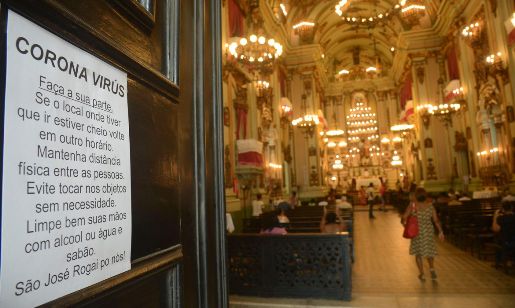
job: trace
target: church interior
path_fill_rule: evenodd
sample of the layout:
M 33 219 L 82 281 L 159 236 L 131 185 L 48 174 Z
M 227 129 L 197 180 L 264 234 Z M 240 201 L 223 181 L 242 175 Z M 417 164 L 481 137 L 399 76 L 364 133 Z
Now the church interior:
M 401 253 L 408 263 L 389 277 L 385 272 L 377 279 L 397 282 L 396 292 L 433 293 L 425 288 L 411 285 L 402 279 L 411 268 L 415 273 L 415 261 L 408 259 L 407 244 L 392 228 L 402 230 L 399 216 L 409 203 L 409 190 L 422 186 L 435 203 L 446 203 L 438 213 L 447 237 L 444 244 L 438 244 L 447 271 L 440 275 L 455 278 L 447 285 L 440 285 L 440 292 L 462 295 L 458 300 L 449 299 L 445 307 L 463 307 L 475 302 L 480 307 L 511 307 L 514 297 L 513 259 L 502 269 L 493 268 L 491 225 L 493 212 L 500 207 L 502 198 L 515 193 L 515 0 L 224 0 L 222 7 L 222 41 L 224 172 L 225 202 L 229 231 L 235 235 L 259 230 L 259 220 L 253 211 L 253 201 L 262 201 L 263 215 L 295 200 L 297 208 L 292 210 L 288 233 L 320 232 L 318 222 L 310 224 L 302 219 L 314 212 L 332 196 L 343 197 L 352 204 L 354 213 L 343 219 L 353 221 L 352 292 L 380 292 L 390 285 L 367 280 L 365 272 L 378 272 Z M 474 225 L 473 233 L 457 228 L 450 219 L 455 213 L 447 208 L 447 203 L 459 199 L 485 221 Z M 360 193 L 370 186 L 383 196 L 388 212 L 374 214 L 378 217 L 372 226 L 367 217 L 367 199 Z M 241 250 L 248 238 L 233 239 L 229 234 L 229 276 L 233 275 L 232 268 L 234 243 Z M 499 295 L 496 304 L 467 294 L 467 289 L 471 293 L 508 294 L 506 299 Z M 456 257 L 466 263 L 465 274 L 474 278 L 464 282 L 462 272 L 452 271 Z M 233 307 L 245 307 L 246 297 L 232 297 Z M 241 295 L 257 295 L 232 287 L 229 277 L 229 292 Z M 394 307 L 388 301 L 381 304 L 366 302 L 364 306 Z M 385 250 L 375 239 L 391 243 L 391 250 Z M 363 246 L 358 242 L 367 236 L 375 238 Z M 388 251 L 383 264 L 376 256 Z M 287 302 L 278 301 L 276 307 L 289 307 Z M 374 259 L 365 266 L 364 259 Z

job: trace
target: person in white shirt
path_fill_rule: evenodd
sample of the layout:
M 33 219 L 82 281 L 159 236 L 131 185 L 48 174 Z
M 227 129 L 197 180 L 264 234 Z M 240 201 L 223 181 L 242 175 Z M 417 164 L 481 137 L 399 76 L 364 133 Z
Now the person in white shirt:
M 342 196 L 341 199 L 337 199 L 336 202 L 336 207 L 341 210 L 342 209 L 352 209 L 352 204 L 348 202 L 346 196 Z
M 373 214 L 373 208 L 375 200 L 376 192 L 373 183 L 370 183 L 367 189 L 366 190 L 367 199 L 369 208 L 369 217 L 370 219 L 374 219 L 375 217 Z
M 252 216 L 257 217 L 261 215 L 263 209 L 264 203 L 262 200 L 262 196 L 259 192 L 256 196 L 256 200 L 253 200 L 252 203 Z

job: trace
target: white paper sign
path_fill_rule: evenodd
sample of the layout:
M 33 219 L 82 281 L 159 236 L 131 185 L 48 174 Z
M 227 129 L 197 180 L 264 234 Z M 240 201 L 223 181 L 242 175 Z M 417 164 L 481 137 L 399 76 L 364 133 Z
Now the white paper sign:
M 129 129 L 127 99 L 127 75 L 121 71 L 56 36 L 10 10 L 8 15 L 5 114 L 2 199 L 0 291 L 0 307 L 30 307 L 44 303 L 83 288 L 130 269 L 131 239 L 131 190 Z

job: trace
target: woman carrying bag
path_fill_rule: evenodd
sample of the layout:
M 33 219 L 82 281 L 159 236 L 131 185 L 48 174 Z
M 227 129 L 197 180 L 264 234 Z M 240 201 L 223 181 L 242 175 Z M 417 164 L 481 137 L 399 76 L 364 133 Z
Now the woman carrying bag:
M 434 258 L 437 254 L 436 249 L 436 245 L 434 237 L 434 230 L 432 222 L 432 219 L 439 232 L 440 241 L 444 239 L 444 234 L 435 210 L 427 196 L 426 191 L 422 188 L 417 188 L 415 191 L 415 201 L 408 206 L 402 218 L 402 223 L 405 227 L 409 217 L 413 215 L 417 218 L 418 228 L 418 234 L 411 239 L 410 248 L 410 255 L 415 255 L 419 274 L 418 278 L 422 281 L 425 281 L 423 262 L 422 258 L 426 257 L 429 265 L 431 277 L 434 281 L 437 277 L 434 267 Z

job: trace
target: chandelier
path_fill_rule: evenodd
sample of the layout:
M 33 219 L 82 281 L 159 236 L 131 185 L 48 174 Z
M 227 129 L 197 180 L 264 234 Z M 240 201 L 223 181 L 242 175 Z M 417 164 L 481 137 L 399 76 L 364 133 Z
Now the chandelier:
M 341 0 L 335 6 L 335 13 L 342 18 L 342 21 L 348 24 L 370 28 L 376 26 L 380 22 L 384 22 L 388 20 L 398 13 L 401 8 L 405 6 L 407 0 L 401 0 L 396 4 L 389 9 L 385 11 L 371 15 L 354 15 L 346 14 L 345 12 L 350 5 L 352 0 Z
M 443 91 L 444 95 L 444 102 L 447 103 L 458 102 L 462 102 L 464 105 L 465 103 L 464 93 L 464 89 L 461 85 L 461 81 L 459 79 L 455 79 L 450 81 L 444 89 Z
M 360 65 L 356 65 L 348 69 L 344 69 L 340 70 L 336 76 L 336 78 L 337 78 L 344 81 L 349 80 L 360 80 L 365 79 L 367 78 L 372 79 L 378 76 L 379 72 L 378 68 L 374 66 L 371 66 L 366 68 Z
M 336 170 L 342 170 L 344 166 L 343 165 L 341 160 L 340 159 L 336 159 L 333 165 L 332 166 L 333 169 Z
M 399 138 L 407 138 L 411 135 L 410 134 L 414 128 L 414 125 L 412 124 L 403 123 L 401 124 L 397 124 L 390 127 L 390 131 L 392 131 L 392 132 L 400 135 Z
M 347 121 L 346 123 L 348 128 L 349 142 L 353 143 L 360 142 L 362 136 L 367 135 L 368 140 L 377 139 L 380 137 L 376 134 L 378 130 L 376 117 L 375 113 L 371 112 L 371 107 L 366 107 L 363 102 L 357 102 L 355 107 L 350 109 L 350 115 L 346 116 Z
M 328 130 L 326 133 L 327 136 L 331 137 L 340 136 L 344 134 L 344 131 L 340 129 L 336 128 L 331 130 Z
M 268 39 L 264 36 L 259 36 L 255 34 L 251 34 L 248 38 L 245 37 L 237 39 L 227 46 L 230 54 L 239 62 L 249 67 L 250 70 L 256 69 L 260 70 L 269 67 L 271 67 L 275 60 L 283 54 L 283 49 L 282 45 L 271 38 Z
M 334 142 L 336 141 L 331 141 L 327 143 L 327 147 L 330 148 L 334 148 L 338 147 L 339 148 L 343 148 L 347 147 L 347 142 L 343 141 Z
M 423 0 L 406 0 L 408 1 L 404 1 L 404 5 L 401 10 L 401 16 L 402 16 L 404 21 L 405 21 L 411 26 L 413 26 L 419 24 L 420 20 L 425 14 L 426 8 Z
M 316 114 L 311 114 L 306 112 L 306 98 L 307 98 L 305 94 L 303 94 L 302 97 L 301 109 L 305 114 L 302 116 L 295 119 L 291 122 L 293 126 L 304 128 L 310 128 L 316 126 L 320 123 L 319 116 Z
M 257 97 L 261 97 L 265 96 L 270 88 L 270 84 L 268 81 L 262 80 L 256 80 L 254 83 L 255 89 L 256 87 Z
M 302 42 L 308 43 L 312 43 L 314 36 L 314 31 L 315 23 L 307 21 L 301 21 L 293 26 L 294 32 L 299 35 L 300 38 Z
M 402 165 L 402 161 L 400 157 L 397 152 L 398 151 L 394 151 L 394 155 L 392 157 L 391 165 L 394 166 L 400 166 Z
M 357 65 L 359 66 L 353 66 L 352 68 L 348 69 L 343 69 L 339 71 L 336 77 L 340 79 L 341 80 L 354 80 L 365 79 L 367 75 L 366 69 L 364 67 Z
M 482 39 L 483 29 L 483 23 L 482 19 L 478 19 L 478 20 L 466 26 L 462 29 L 461 34 L 462 36 L 469 45 L 473 47 L 480 43 Z
M 417 111 L 421 114 L 424 124 L 424 125 L 429 126 L 429 116 L 435 116 L 442 121 L 446 126 L 452 122 L 452 115 L 460 111 L 465 107 L 462 101 L 457 101 L 454 103 L 444 103 L 436 105 L 430 104 L 421 105 L 417 107 Z

